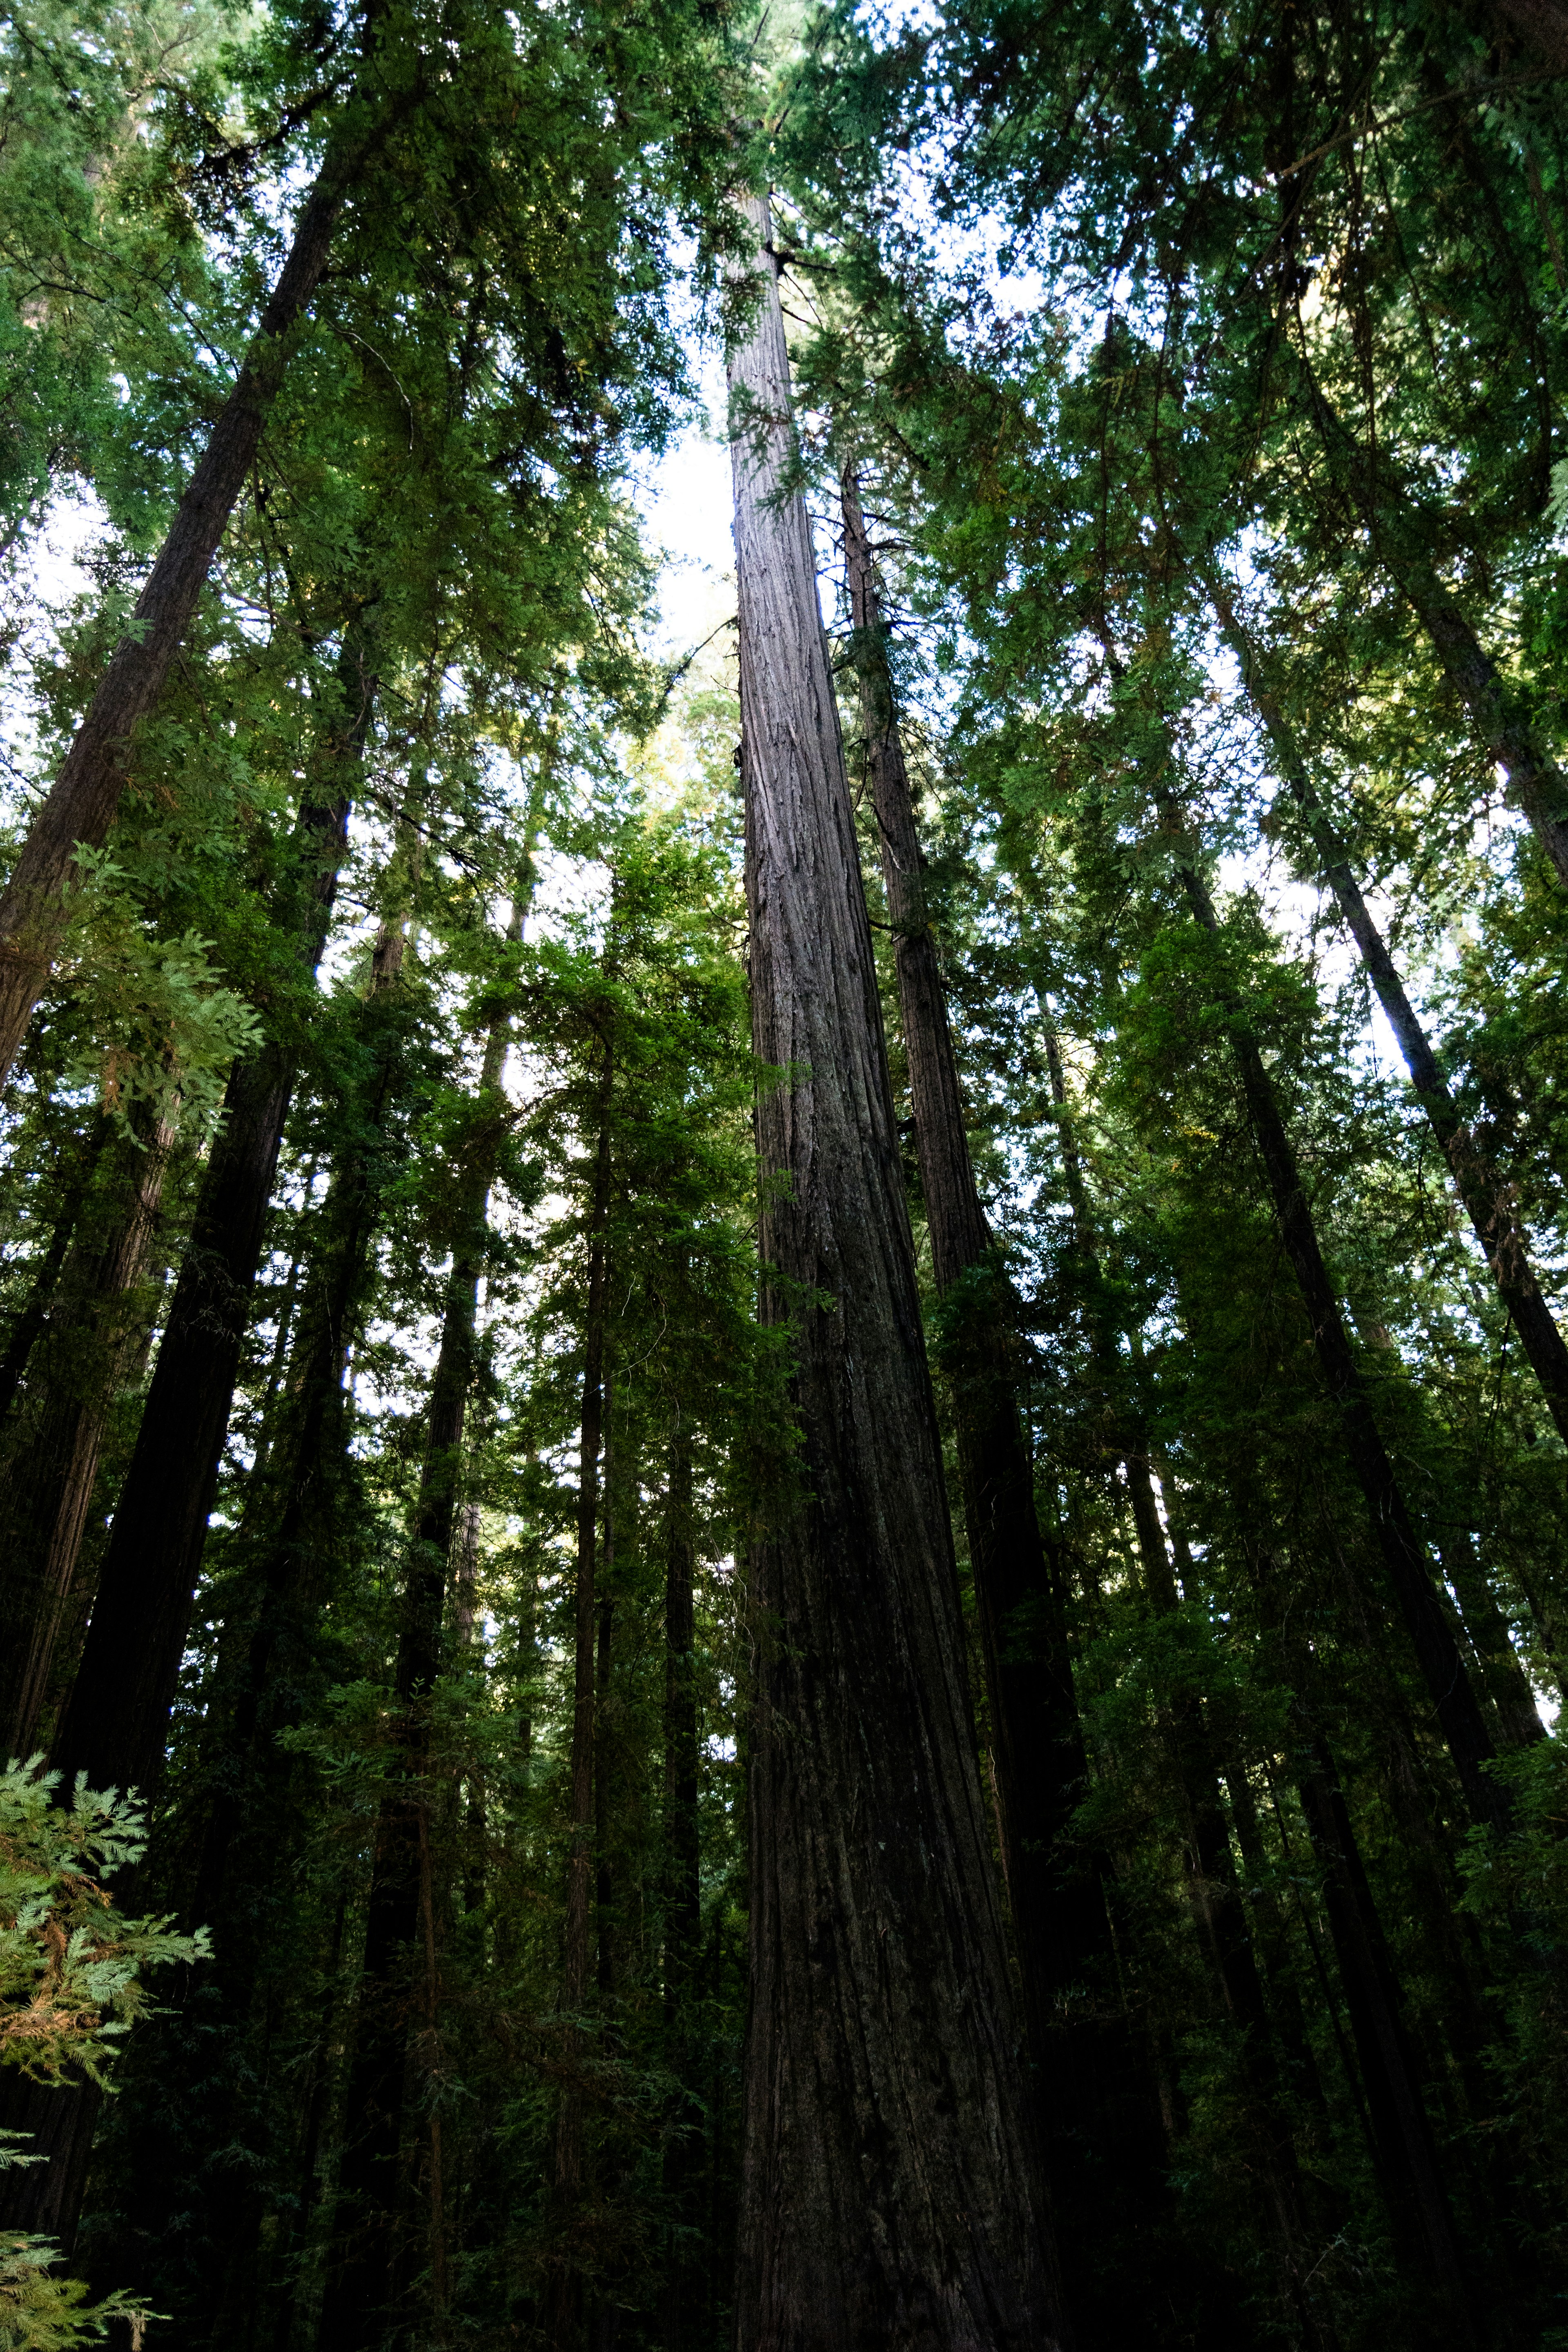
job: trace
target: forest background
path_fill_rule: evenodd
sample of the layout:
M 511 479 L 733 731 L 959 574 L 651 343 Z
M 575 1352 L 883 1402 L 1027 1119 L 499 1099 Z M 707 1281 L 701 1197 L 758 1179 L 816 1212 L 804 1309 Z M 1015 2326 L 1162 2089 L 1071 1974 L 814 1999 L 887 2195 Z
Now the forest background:
M 1544 0 L 1468 6 L 1018 5 L 757 13 L 722 0 L 226 5 L 220 0 L 37 0 L 0 29 L 0 540 L 8 896 L 0 908 L 0 1022 L 12 1050 L 0 1182 L 0 2054 L 5 2084 L 0 2345 L 381 2346 L 720 2347 L 760 2293 L 747 1979 L 776 1799 L 757 1727 L 791 1654 L 757 1565 L 813 1500 L 799 1336 L 835 1307 L 779 1276 L 769 1111 L 801 1084 L 754 1032 L 758 664 L 731 578 L 720 362 L 743 372 L 781 299 L 795 415 L 773 518 L 809 507 L 912 1252 L 949 1486 L 973 1739 L 1025 2084 L 1059 2246 L 1064 2343 L 1564 2346 L 1563 1678 L 1568 1652 L 1563 646 L 1568 574 L 1568 17 Z M 851 1696 L 819 1832 L 875 1791 L 897 1730 L 875 1677 Z M 660 570 L 658 480 L 712 567 L 696 593 Z

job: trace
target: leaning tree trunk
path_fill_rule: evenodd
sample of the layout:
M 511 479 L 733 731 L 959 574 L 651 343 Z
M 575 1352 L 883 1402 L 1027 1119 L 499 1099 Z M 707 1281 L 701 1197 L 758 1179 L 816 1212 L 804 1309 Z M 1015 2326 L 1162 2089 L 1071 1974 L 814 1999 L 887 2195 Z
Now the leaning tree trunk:
M 1210 572 L 1205 583 L 1226 639 L 1237 658 L 1246 688 L 1267 730 L 1283 780 L 1302 811 L 1323 861 L 1323 871 L 1400 1048 L 1415 1091 L 1446 1160 L 1500 1296 L 1512 1319 L 1558 1431 L 1568 1442 L 1568 1349 L 1541 1289 L 1513 1205 L 1513 1189 L 1490 1164 L 1459 1112 L 1385 944 L 1368 909 L 1345 851 L 1319 801 L 1289 721 L 1260 672 L 1255 647 L 1222 581 Z
M 758 1660 L 750 1765 L 752 1991 L 745 2068 L 735 2337 L 769 2352 L 821 2352 L 856 2343 L 975 2352 L 1059 2342 L 1059 2314 L 973 1735 L 957 1584 L 854 825 L 805 504 L 794 485 L 789 374 L 766 204 L 748 198 L 743 212 L 763 252 L 754 317 L 731 359 L 753 1045 L 763 1065 L 785 1074 L 758 1102 L 763 1319 L 793 1331 L 800 1479 L 753 1547 L 751 1588 Z
M 898 719 L 872 556 L 854 467 L 840 475 L 845 555 L 868 776 L 877 822 L 935 1286 L 946 1304 L 941 1357 L 951 1386 L 962 1492 L 986 1678 L 999 1825 L 1069 2305 L 1084 2329 L 1130 2324 L 1129 2308 L 1152 2284 L 1139 2269 L 1163 2193 L 1162 2134 L 1142 2040 L 1110 2001 L 1116 1966 L 1099 1859 L 1070 1853 L 1071 1816 L 1086 1792 L 1087 1769 L 1059 1591 L 1037 1518 L 1033 1472 L 1017 1403 L 1019 1350 L 1013 1297 L 975 1187 L 942 972 L 922 887 L 923 863 Z
M 66 920 L 65 895 L 79 845 L 100 845 L 114 817 L 127 778 L 130 738 L 157 698 L 189 625 L 230 514 L 252 468 L 266 422 L 283 382 L 294 328 L 309 310 L 323 276 L 342 205 L 401 107 L 376 95 L 374 77 L 354 91 L 299 216 L 289 252 L 204 453 L 181 499 L 163 546 L 45 802 L 28 830 L 0 905 L 0 1082 L 7 1076 L 34 1007 L 47 982 Z M 368 63 L 384 0 L 367 0 L 361 51 Z
M 1351 1347 L 1297 1162 L 1257 1040 L 1234 1006 L 1228 1026 L 1249 1118 L 1284 1245 L 1301 1292 L 1323 1381 L 1340 1412 L 1347 1455 L 1366 1501 L 1371 1526 L 1473 1820 L 1504 1828 L 1510 1815 L 1506 1794 L 1485 1770 L 1496 1749 L 1448 1620 L 1437 1600 L 1427 1559 L 1411 1519 Z M 1191 848 L 1178 830 L 1176 865 L 1193 912 L 1204 930 L 1217 936 L 1221 926 Z M 1168 798 L 1163 799 L 1167 823 L 1179 824 Z
M 59 1640 L 68 1617 L 79 1623 L 84 1603 L 72 1591 L 93 1493 L 103 1435 L 115 1393 L 149 1347 L 155 1290 L 132 1302 L 155 1232 L 174 1129 L 162 1120 L 149 1141 L 132 1138 L 122 1149 L 116 1189 L 122 1198 L 113 1228 L 97 1249 L 82 1248 L 89 1265 L 65 1271 L 65 1312 L 51 1315 L 47 1374 L 49 1391 L 38 1419 L 23 1424 L 26 1460 L 14 1465 L 10 1484 L 21 1493 L 11 1507 L 6 1579 L 26 1593 L 25 1637 L 8 1644 L 0 1686 L 7 1688 L 10 1753 L 31 1754 L 56 1681 L 68 1675 L 70 1642 Z
M 1510 790 L 1561 882 L 1568 886 L 1568 780 L 1551 759 L 1533 715 L 1482 645 L 1468 615 L 1431 560 L 1432 528 L 1392 473 L 1387 458 L 1366 450 L 1335 413 L 1303 352 L 1297 357 L 1305 400 L 1337 482 L 1347 490 L 1378 554 L 1422 625 L 1447 677 L 1468 714 L 1473 739 L 1489 761 L 1504 770 Z
M 294 1071 L 283 1048 L 271 1044 L 230 1077 L 224 1122 L 208 1161 L 137 1436 L 104 1557 L 83 1654 L 49 1759 L 68 1785 L 82 1771 L 91 1787 L 147 1787 L 158 1778 L 220 1462 Z M 48 2161 L 0 2176 L 0 2225 L 73 2239 L 100 2094 L 85 2083 L 66 2095 L 42 2086 L 7 2095 L 2 2123 L 34 2134 L 33 2148 Z M 357 673 L 359 637 L 350 635 L 340 673 L 349 694 L 346 731 L 329 745 L 335 796 L 308 803 L 297 824 L 310 886 L 300 919 L 301 955 L 310 971 L 321 959 L 346 839 L 353 777 L 364 744 L 374 681 Z
M 33 1348 L 46 1327 L 56 1291 L 96 1169 L 113 1126 L 109 1113 L 99 1110 L 85 1131 L 79 1131 L 62 1150 L 52 1171 L 52 1185 L 62 1188 L 47 1248 L 39 1259 L 29 1289 L 11 1328 L 0 1363 L 0 1432 L 5 1428 L 26 1377 Z

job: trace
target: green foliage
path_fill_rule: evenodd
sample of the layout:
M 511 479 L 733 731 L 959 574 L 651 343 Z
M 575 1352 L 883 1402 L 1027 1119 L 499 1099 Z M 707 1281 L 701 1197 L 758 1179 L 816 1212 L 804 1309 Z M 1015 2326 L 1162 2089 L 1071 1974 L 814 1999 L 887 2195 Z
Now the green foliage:
M 102 2085 L 120 2039 L 149 2005 L 142 1976 L 150 1968 L 205 1958 L 210 1948 L 205 1930 L 177 1935 L 167 1918 L 125 1919 L 100 1881 L 141 1859 L 146 1849 L 146 1817 L 133 1798 L 89 1791 L 79 1778 L 68 1806 L 50 1801 L 59 1776 L 44 1771 L 40 1755 L 23 1764 L 13 1760 L 0 1776 L 0 2063 L 55 2086 L 78 2074 Z

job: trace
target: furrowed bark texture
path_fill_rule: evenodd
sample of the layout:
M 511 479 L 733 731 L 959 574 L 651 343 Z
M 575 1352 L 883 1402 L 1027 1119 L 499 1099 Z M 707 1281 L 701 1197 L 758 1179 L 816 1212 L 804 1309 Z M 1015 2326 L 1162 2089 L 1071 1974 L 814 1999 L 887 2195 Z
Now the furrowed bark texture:
M 1087 1769 L 1058 1584 L 1037 1523 L 1033 1474 L 1017 1403 L 1018 1351 L 1011 1294 L 975 1186 L 942 973 L 921 883 L 922 858 L 898 719 L 869 541 L 853 466 L 840 477 L 845 555 L 868 775 L 877 823 L 913 1107 L 916 1146 L 937 1290 L 951 1302 L 942 1359 L 952 1390 L 965 1522 L 984 1660 L 999 1827 L 1069 2307 L 1088 2334 L 1140 2291 L 1136 2245 L 1162 2201 L 1163 2137 L 1140 2039 L 1106 2001 L 1116 1965 L 1096 1859 L 1065 1851 L 1071 1817 L 1085 1790 Z
M 752 2352 L 922 2347 L 961 2352 L 1057 2345 L 1059 2325 L 963 1669 L 963 1627 L 853 821 L 804 500 L 784 493 L 793 451 L 788 366 L 764 203 L 743 207 L 762 250 L 759 310 L 731 362 L 753 1042 L 763 1063 L 791 1069 L 759 1102 L 764 1318 L 795 1331 L 801 1499 L 760 1538 L 752 1559 L 758 1664 L 751 1759 L 752 1969 L 735 2337 Z
M 1568 1348 L 1541 1289 L 1514 1207 L 1515 1192 L 1489 1161 L 1460 1114 L 1383 938 L 1373 920 L 1345 852 L 1320 803 L 1292 730 L 1260 672 L 1254 647 L 1223 584 L 1211 576 L 1206 585 L 1224 635 L 1237 656 L 1246 687 L 1268 734 L 1282 779 L 1301 809 L 1324 862 L 1322 869 L 1398 1044 L 1418 1100 L 1444 1157 L 1558 1431 L 1568 1442 Z
M 1497 1753 L 1454 1634 L 1436 1596 L 1425 1550 L 1413 1525 L 1347 1336 L 1336 1293 L 1325 1265 L 1300 1173 L 1258 1043 L 1242 1019 L 1231 1019 L 1231 1038 L 1249 1117 L 1283 1241 L 1306 1305 L 1321 1376 L 1340 1412 L 1347 1454 L 1365 1498 L 1372 1526 L 1437 1719 L 1474 1821 L 1506 1827 L 1510 1812 L 1504 1793 L 1482 1769 Z M 1205 884 L 1187 853 L 1178 852 L 1179 870 L 1193 912 L 1203 929 L 1216 935 L 1221 928 Z

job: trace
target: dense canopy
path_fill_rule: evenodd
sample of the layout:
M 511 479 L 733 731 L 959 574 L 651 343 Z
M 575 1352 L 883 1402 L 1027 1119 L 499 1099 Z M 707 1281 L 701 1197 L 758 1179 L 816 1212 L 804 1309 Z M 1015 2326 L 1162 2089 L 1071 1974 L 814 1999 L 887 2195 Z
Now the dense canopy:
M 697 0 L 18 0 L 0 27 L 0 2348 L 120 2341 L 190 2352 L 1553 2352 L 1568 2273 L 1568 10 L 1556 0 L 936 0 L 920 9 Z

